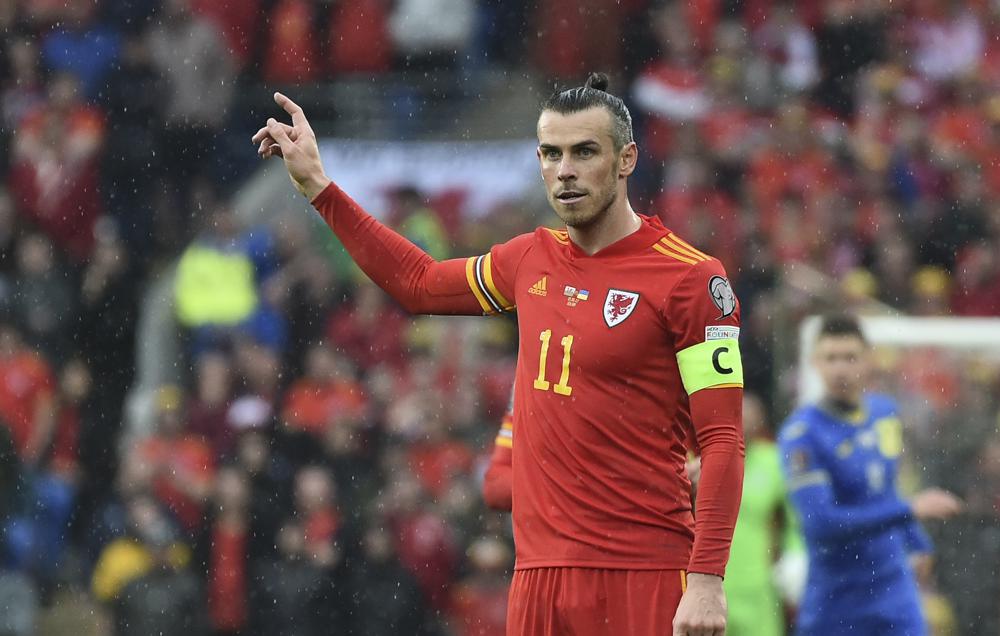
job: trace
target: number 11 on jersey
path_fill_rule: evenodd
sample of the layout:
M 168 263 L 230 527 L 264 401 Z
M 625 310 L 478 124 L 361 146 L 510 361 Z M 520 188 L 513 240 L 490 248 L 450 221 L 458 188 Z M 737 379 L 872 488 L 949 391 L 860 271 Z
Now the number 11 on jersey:
M 572 387 L 568 385 L 570 369 L 571 352 L 574 336 L 568 335 L 562 338 L 561 343 L 563 350 L 562 368 L 559 382 L 551 387 L 554 392 L 560 395 L 568 396 L 572 395 Z M 538 376 L 534 381 L 533 385 L 536 390 L 548 391 L 551 383 L 545 379 L 546 371 L 546 365 L 552 332 L 550 328 L 540 333 L 541 344 Z

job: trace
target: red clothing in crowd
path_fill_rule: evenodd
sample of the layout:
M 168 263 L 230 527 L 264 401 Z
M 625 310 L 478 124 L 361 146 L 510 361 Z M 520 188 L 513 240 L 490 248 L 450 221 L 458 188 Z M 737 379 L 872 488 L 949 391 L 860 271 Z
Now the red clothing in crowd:
M 307 516 L 303 525 L 303 538 L 307 546 L 316 546 L 330 543 L 340 527 L 340 517 L 336 509 L 331 506 L 315 511 Z
M 247 555 L 248 533 L 246 527 L 239 525 L 229 525 L 219 522 L 211 530 L 212 548 L 208 577 L 208 609 L 213 628 L 221 632 L 236 632 L 246 626 L 248 613 L 247 600 Z
M 456 440 L 445 440 L 441 442 L 417 443 L 411 446 L 408 452 L 409 464 L 412 471 L 418 478 L 425 489 L 435 498 L 442 496 L 450 485 L 453 477 L 467 474 L 471 467 L 474 458 L 473 454 L 465 444 Z
M 665 161 L 672 151 L 675 138 L 675 127 L 683 122 L 698 121 L 709 113 L 710 102 L 703 76 L 695 65 L 684 66 L 665 61 L 650 64 L 637 79 L 634 91 L 636 103 L 648 113 L 643 149 L 657 162 Z
M 955 315 L 962 316 L 1000 316 L 1000 276 L 991 281 L 974 288 L 957 287 L 953 294 L 951 306 Z
M 799 153 L 789 154 L 777 149 L 768 149 L 754 155 L 750 162 L 747 178 L 752 195 L 760 216 L 759 221 L 761 229 L 770 236 L 776 236 L 782 222 L 780 207 L 782 199 L 789 196 L 800 198 L 807 208 L 816 201 L 832 191 L 839 174 L 830 156 L 820 149 L 807 149 Z
M 21 352 L 7 358 L 0 359 L 0 421 L 9 428 L 16 450 L 22 458 L 29 449 L 40 401 L 53 399 L 55 380 L 46 362 L 39 356 L 31 352 Z
M 380 73 L 390 70 L 392 59 L 392 45 L 388 32 L 388 3 L 384 0 L 355 0 L 353 1 L 336 3 L 331 15 L 327 40 L 329 44 L 328 69 L 331 74 L 352 73 Z
M 191 433 L 202 436 L 210 445 L 216 457 L 222 457 L 229 454 L 234 448 L 237 435 L 237 431 L 228 424 L 227 415 L 230 406 L 228 402 L 215 405 L 207 404 L 199 400 L 194 400 L 190 405 L 188 411 L 188 429 Z
M 542 70 L 552 76 L 566 78 L 579 76 L 596 68 L 620 68 L 621 38 L 622 24 L 626 7 L 616 0 L 546 0 L 538 5 L 535 23 L 539 34 L 537 52 L 537 64 Z
M 954 314 L 962 316 L 1000 316 L 1000 280 L 995 263 L 997 258 L 988 245 L 982 244 L 972 244 L 957 254 L 955 285 L 952 291 L 951 309 Z
M 458 563 L 458 546 L 452 530 L 447 521 L 429 510 L 423 510 L 402 516 L 395 520 L 396 548 L 400 563 L 413 575 L 431 606 L 438 609 L 445 609 L 449 600 L 450 586 L 453 580 Z
M 9 187 L 20 212 L 37 223 L 56 244 L 77 259 L 84 259 L 89 253 L 94 242 L 93 227 L 102 210 L 102 203 L 98 186 L 98 152 L 104 133 L 104 122 L 99 110 L 81 105 L 72 108 L 68 113 L 57 112 L 46 106 L 26 116 L 19 126 L 14 156 L 8 179 Z
M 150 437 L 140 442 L 136 451 L 143 462 L 158 468 L 153 480 L 153 489 L 156 496 L 177 518 L 186 530 L 192 531 L 198 528 L 202 522 L 202 502 L 193 497 L 178 486 L 176 481 L 180 480 L 205 486 L 211 483 L 214 475 L 214 462 L 212 450 L 202 437 L 194 435 L 184 435 L 176 438 Z
M 60 410 L 52 440 L 50 453 L 48 457 L 49 465 L 54 473 L 66 476 L 74 474 L 79 466 L 79 446 L 80 418 L 78 409 L 74 406 L 68 406 Z
M 992 151 L 990 127 L 982 110 L 977 106 L 960 107 L 943 109 L 929 124 L 928 136 L 942 151 L 976 158 L 982 161 L 988 161 Z
M 193 0 L 191 9 L 212 20 L 223 35 L 229 49 L 240 68 L 245 67 L 252 59 L 254 40 L 257 34 L 258 18 L 260 14 L 260 0 Z
M 357 382 L 337 381 L 322 383 L 304 377 L 293 384 L 287 395 L 283 411 L 283 418 L 288 428 L 321 435 L 330 424 L 336 422 L 338 417 L 357 417 L 363 413 L 366 402 L 362 387 Z
M 326 336 L 332 342 L 363 370 L 382 364 L 387 364 L 402 367 L 406 359 L 402 339 L 407 319 L 396 307 L 385 304 L 377 309 L 372 315 L 362 317 L 353 305 L 337 312 L 332 315 L 326 327 Z
M 306 0 L 281 0 L 272 11 L 270 18 L 269 44 L 263 64 L 263 78 L 269 83 L 294 84 L 303 84 L 315 81 L 319 76 L 320 67 L 318 62 L 313 29 L 315 19 L 313 3 Z

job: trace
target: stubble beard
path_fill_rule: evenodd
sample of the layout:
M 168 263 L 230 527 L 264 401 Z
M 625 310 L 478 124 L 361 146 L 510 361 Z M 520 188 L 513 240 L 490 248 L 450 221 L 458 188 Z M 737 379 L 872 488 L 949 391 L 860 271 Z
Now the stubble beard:
M 554 199 L 552 206 L 559 217 L 567 226 L 581 231 L 597 225 L 608 215 L 610 209 L 617 200 L 617 192 L 616 183 L 613 179 L 601 200 L 598 201 L 592 213 L 588 210 L 577 212 L 568 210 L 557 203 L 559 199 Z

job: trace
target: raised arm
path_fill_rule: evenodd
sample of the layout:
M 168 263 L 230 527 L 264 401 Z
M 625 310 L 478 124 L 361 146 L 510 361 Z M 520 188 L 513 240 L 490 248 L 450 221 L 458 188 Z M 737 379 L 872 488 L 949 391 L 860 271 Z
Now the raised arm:
M 467 269 L 476 262 L 469 259 L 454 259 L 438 262 L 404 237 L 374 219 L 334 184 L 330 183 L 313 201 L 313 205 L 340 240 L 361 270 L 408 311 L 415 314 L 448 314 L 479 315 L 490 312 L 479 301 L 470 282 Z
M 258 144 L 258 153 L 262 158 L 281 157 L 294 187 L 309 199 L 361 269 L 374 281 L 411 313 L 471 315 L 493 313 L 494 307 L 486 302 L 476 284 L 476 269 L 495 267 L 489 260 L 484 264 L 481 259 L 453 259 L 438 263 L 417 246 L 373 218 L 335 185 L 325 173 L 321 161 L 316 137 L 301 108 L 286 96 L 276 92 L 275 101 L 291 116 L 292 124 L 288 125 L 271 118 L 252 138 L 253 143 Z

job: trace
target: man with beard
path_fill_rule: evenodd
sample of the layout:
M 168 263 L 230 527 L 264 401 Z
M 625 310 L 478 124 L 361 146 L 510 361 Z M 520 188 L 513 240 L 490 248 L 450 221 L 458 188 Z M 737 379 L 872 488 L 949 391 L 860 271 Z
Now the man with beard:
M 594 74 L 581 86 L 556 93 L 544 104 L 537 124 L 537 154 L 550 205 L 567 229 L 542 228 L 493 247 L 486 255 L 438 262 L 367 214 L 324 174 L 315 135 L 300 107 L 280 93 L 274 99 L 292 118 L 291 126 L 272 119 L 253 138 L 261 157 L 282 156 L 294 186 L 309 199 L 364 272 L 412 313 L 487 315 L 517 310 L 520 344 L 516 376 L 512 476 L 516 562 L 509 603 L 508 634 L 663 634 L 672 623 L 675 636 L 723 635 L 726 613 L 722 580 L 740 500 L 743 463 L 741 423 L 742 369 L 738 346 L 739 308 L 720 262 L 681 240 L 654 218 L 634 213 L 627 196 L 627 183 L 638 158 L 629 112 L 621 99 L 607 92 L 607 76 Z M 696 440 L 703 462 L 696 518 L 693 512 L 684 459 L 690 440 Z

